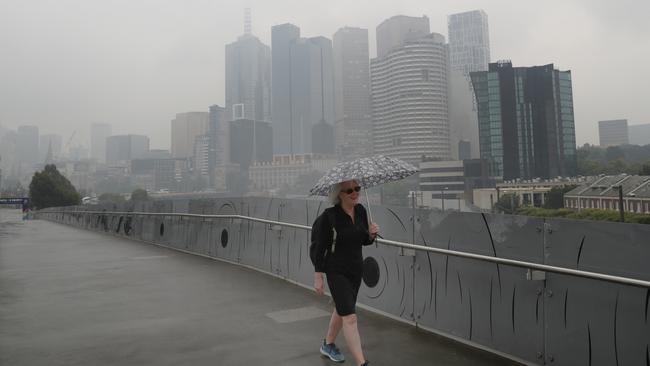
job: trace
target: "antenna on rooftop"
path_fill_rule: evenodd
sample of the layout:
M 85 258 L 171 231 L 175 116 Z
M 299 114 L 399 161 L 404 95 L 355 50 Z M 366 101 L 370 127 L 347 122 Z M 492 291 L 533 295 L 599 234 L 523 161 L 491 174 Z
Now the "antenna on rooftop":
M 244 10 L 244 35 L 251 35 L 252 33 L 252 27 L 251 12 L 251 8 L 247 6 Z

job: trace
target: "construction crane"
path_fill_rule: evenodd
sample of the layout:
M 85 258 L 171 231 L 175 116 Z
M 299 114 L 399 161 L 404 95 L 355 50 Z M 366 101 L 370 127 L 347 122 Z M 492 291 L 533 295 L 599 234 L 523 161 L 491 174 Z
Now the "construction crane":
M 65 150 L 69 153 L 67 154 L 70 155 L 69 147 L 73 139 L 76 134 L 76 130 L 74 130 L 67 142 L 65 146 Z

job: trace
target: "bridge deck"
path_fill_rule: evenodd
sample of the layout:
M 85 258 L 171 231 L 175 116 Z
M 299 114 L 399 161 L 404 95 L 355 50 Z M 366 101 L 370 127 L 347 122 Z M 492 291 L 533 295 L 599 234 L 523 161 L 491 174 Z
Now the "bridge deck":
M 318 355 L 318 348 L 328 323 L 328 317 L 322 315 L 332 310 L 328 299 L 279 279 L 248 269 L 147 244 L 80 230 L 44 221 L 21 221 L 18 211 L 0 210 L 0 365 L 246 365 L 333 365 Z M 375 365 L 509 365 L 513 362 L 416 329 L 411 326 L 360 310 L 359 325 L 367 357 Z M 341 334 L 337 343 L 348 356 L 344 340 Z

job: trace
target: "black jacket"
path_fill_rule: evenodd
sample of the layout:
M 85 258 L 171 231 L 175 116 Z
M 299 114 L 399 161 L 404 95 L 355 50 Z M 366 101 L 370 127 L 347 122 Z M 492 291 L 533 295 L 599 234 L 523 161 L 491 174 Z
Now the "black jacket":
M 318 230 L 319 236 L 315 239 L 316 246 L 312 260 L 316 272 L 342 272 L 348 274 L 356 274 L 361 275 L 363 262 L 362 247 L 373 243 L 375 239 L 370 236 L 368 220 L 366 210 L 361 204 L 356 204 L 354 212 L 354 223 L 350 217 L 339 204 L 325 210 L 332 210 L 332 215 L 325 211 Z M 334 237 L 336 231 L 336 241 L 332 244 Z M 333 217 L 335 222 L 331 223 L 330 217 Z M 332 250 L 329 252 L 330 246 Z

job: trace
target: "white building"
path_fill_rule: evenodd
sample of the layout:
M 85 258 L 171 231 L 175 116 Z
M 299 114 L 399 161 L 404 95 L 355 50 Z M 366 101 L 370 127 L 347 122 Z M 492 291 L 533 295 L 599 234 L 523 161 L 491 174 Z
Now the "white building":
M 334 166 L 337 162 L 336 158 L 326 155 L 304 154 L 300 154 L 288 155 L 274 155 L 272 162 L 258 162 L 249 168 L 249 178 L 252 183 L 252 191 L 265 191 L 278 189 L 285 185 L 290 186 L 294 184 L 299 176 L 307 174 L 313 171 L 324 172 Z
M 448 110 L 447 101 L 447 47 L 443 36 L 435 33 L 428 34 L 428 19 L 426 19 L 426 27 L 422 29 L 422 18 L 413 18 L 400 16 L 388 19 L 377 27 L 377 41 L 378 57 L 371 61 L 371 97 L 373 113 L 373 147 L 375 153 L 388 155 L 412 162 L 417 162 L 424 156 L 448 160 L 450 155 Z M 414 32 L 390 32 L 394 29 L 404 30 L 410 20 L 413 24 Z

